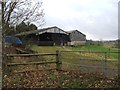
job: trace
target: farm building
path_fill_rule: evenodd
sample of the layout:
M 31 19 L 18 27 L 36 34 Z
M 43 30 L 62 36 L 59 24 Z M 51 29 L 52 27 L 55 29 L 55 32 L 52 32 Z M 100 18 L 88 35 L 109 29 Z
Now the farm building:
M 60 46 L 67 45 L 84 45 L 86 42 L 86 35 L 85 35 L 79 31 L 77 30 L 67 32 L 55 26 L 54 27 L 50 27 L 37 30 L 33 31 L 29 31 L 20 33 L 15 35 L 16 36 L 20 38 L 21 40 L 22 38 L 23 43 L 32 44 L 43 46 L 47 46 L 62 45 Z
M 40 45 L 50 45 L 48 46 L 57 45 L 62 45 L 60 46 L 64 45 L 68 45 L 67 44 L 69 40 L 69 33 L 64 31 L 64 30 L 61 29 L 55 26 L 53 27 L 51 27 L 42 29 L 38 32 L 39 44 Z
M 25 41 L 23 42 L 29 41 L 29 43 L 35 44 L 43 46 L 47 46 L 60 45 L 67 45 L 67 44 L 69 40 L 69 33 L 64 31 L 64 30 L 61 29 L 55 26 L 53 27 L 45 28 L 33 31 L 25 32 L 15 35 L 16 36 L 20 36 L 18 37 L 22 38 L 23 41 L 25 37 Z
M 74 31 L 69 31 L 69 36 L 70 40 L 69 45 L 84 45 L 86 42 L 86 35 L 85 35 L 79 31 L 77 30 L 72 30 Z

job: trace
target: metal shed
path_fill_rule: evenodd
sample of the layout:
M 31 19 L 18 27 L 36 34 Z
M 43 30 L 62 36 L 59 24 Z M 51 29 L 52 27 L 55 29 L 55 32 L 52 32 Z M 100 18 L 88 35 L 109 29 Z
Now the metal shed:
M 69 45 L 84 45 L 86 42 L 86 35 L 77 30 L 71 30 L 73 31 L 69 31 L 69 36 L 70 40 Z

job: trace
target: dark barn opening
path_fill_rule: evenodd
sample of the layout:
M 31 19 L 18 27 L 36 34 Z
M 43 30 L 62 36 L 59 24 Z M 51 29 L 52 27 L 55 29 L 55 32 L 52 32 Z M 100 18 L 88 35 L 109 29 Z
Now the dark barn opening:
M 38 36 L 39 41 L 39 45 L 42 46 L 48 46 L 59 45 L 64 46 L 62 45 L 67 45 L 67 43 L 69 40 L 69 35 L 64 34 L 60 33 L 46 33 L 48 32 L 41 34 Z

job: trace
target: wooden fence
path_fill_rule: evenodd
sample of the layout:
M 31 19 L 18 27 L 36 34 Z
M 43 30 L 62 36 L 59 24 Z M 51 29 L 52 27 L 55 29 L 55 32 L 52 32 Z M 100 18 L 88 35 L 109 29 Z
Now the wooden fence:
M 116 62 L 117 64 L 118 65 L 120 62 L 119 58 L 115 60 L 116 59 L 112 60 L 108 60 L 108 55 L 109 57 L 111 53 L 118 54 L 118 58 L 120 53 L 120 52 L 116 52 L 104 51 L 92 51 L 78 50 L 63 50 L 61 51 L 60 52 L 62 61 L 64 57 L 62 57 L 62 53 L 65 53 L 66 51 L 67 54 L 73 52 L 74 53 L 79 52 L 80 53 L 79 58 L 80 61 L 86 61 L 84 60 L 91 61 L 102 62 L 104 63 L 100 66 L 85 65 L 81 65 L 78 63 L 79 64 L 74 64 L 67 62 L 65 63 L 72 66 L 74 66 L 83 67 L 89 69 L 89 70 L 93 68 L 99 67 L 99 68 L 103 69 L 103 74 L 106 76 L 108 76 L 109 70 L 107 69 L 118 70 L 116 71 L 120 70 L 120 68 L 117 66 L 117 68 L 111 68 L 107 66 L 107 63 L 112 62 Z M 89 53 L 103 54 L 103 59 L 91 58 L 86 58 L 81 56 L 81 53 L 87 53 L 91 54 Z M 67 57 L 66 55 L 65 57 Z M 117 73 L 118 75 L 118 72 Z
M 23 66 L 28 65 L 36 65 L 37 69 L 36 67 L 36 70 L 39 70 L 37 66 L 43 64 L 56 64 L 56 68 L 52 68 L 55 69 L 58 71 L 61 70 L 61 62 L 59 56 L 60 55 L 58 50 L 57 49 L 56 53 L 52 54 L 54 53 L 43 53 L 29 54 L 6 54 L 7 60 L 8 61 L 10 62 L 8 63 L 7 64 L 7 68 L 9 72 L 13 72 L 10 70 L 11 65 L 12 66 L 25 65 Z M 56 60 L 54 61 L 50 61 L 38 62 L 34 62 L 32 61 L 33 62 L 19 63 L 15 63 L 11 62 L 14 57 L 25 57 L 23 58 L 29 57 L 33 57 L 34 56 L 55 56 L 56 58 Z M 16 71 L 19 72 L 26 72 L 24 71 Z M 29 70 L 32 71 L 36 71 L 34 70 Z M 49 68 L 48 70 L 50 70 Z
M 103 72 L 105 76 L 108 74 L 108 72 L 107 74 L 109 68 L 107 67 L 107 63 L 110 62 L 115 62 L 119 63 L 120 61 L 120 60 L 108 60 L 107 55 L 111 53 L 119 54 L 120 52 L 111 52 L 103 51 L 105 52 L 101 51 L 89 51 L 75 50 L 68 50 L 58 51 L 57 49 L 56 53 L 52 54 L 54 53 L 43 53 L 29 54 L 9 54 L 5 55 L 9 58 L 9 61 L 11 61 L 12 57 L 22 57 L 26 58 L 24 57 L 40 56 L 55 56 L 56 58 L 56 60 L 54 61 L 40 62 L 34 62 L 20 63 L 14 63 L 10 62 L 7 64 L 8 68 L 11 66 L 25 65 L 23 66 L 28 65 L 35 65 L 37 66 L 41 64 L 54 64 L 52 63 L 56 64 L 56 68 L 55 69 L 59 71 L 60 69 L 61 71 L 62 61 L 63 63 L 62 58 L 63 57 L 62 54 L 64 52 L 68 52 L 66 53 L 72 52 L 87 53 L 102 53 L 104 54 L 104 58 L 103 60 L 91 58 L 82 58 L 81 55 L 79 59 L 81 62 L 81 60 L 85 61 L 83 60 L 95 61 L 99 62 L 103 61 L 104 63 L 103 62 L 102 66 L 98 66 L 97 67 L 100 67 L 101 68 L 105 71 Z M 80 63 L 76 64 L 72 64 L 71 62 L 71 65 L 79 66 L 80 67 L 84 67 L 90 69 L 91 67 L 96 68 L 96 67 L 96 66 L 95 66 L 83 65 L 78 64 Z M 111 68 L 114 70 L 119 70 L 120 68 Z M 35 69 L 38 70 L 38 69 L 39 68 Z M 74 57 L 76 57 L 75 55 Z

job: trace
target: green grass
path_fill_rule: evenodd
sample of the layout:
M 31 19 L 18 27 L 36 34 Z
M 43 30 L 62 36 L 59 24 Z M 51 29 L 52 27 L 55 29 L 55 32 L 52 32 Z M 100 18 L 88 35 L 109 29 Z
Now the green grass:
M 118 52 L 118 49 L 116 48 L 112 48 L 103 46 L 91 45 L 87 45 L 83 46 L 73 47 L 65 46 L 61 47 L 59 46 L 34 46 L 30 47 L 33 49 L 31 50 L 34 50 L 40 53 L 56 53 L 56 50 L 80 50 L 95 51 L 105 51 Z M 80 55 L 78 52 L 73 52 L 75 53 L 64 53 L 63 56 L 68 56 L 70 59 L 70 57 L 74 57 L 74 59 L 76 55 L 76 57 Z M 112 53 L 108 54 L 109 57 L 107 58 L 112 59 L 118 59 L 118 54 Z M 101 57 L 100 53 L 98 56 L 98 54 L 94 54 L 92 55 L 82 56 L 84 57 L 91 58 L 89 57 L 96 58 L 101 58 Z
M 92 45 L 87 45 L 83 46 L 73 47 L 73 49 L 78 50 L 88 50 L 89 52 L 89 50 L 102 51 L 110 51 L 108 50 L 113 51 L 118 51 L 118 49 L 116 48 L 112 48 L 105 46 Z
M 31 47 L 33 51 L 34 50 L 40 53 L 56 53 L 56 50 L 65 50 L 69 49 L 69 47 L 65 47 L 55 46 L 33 46 Z
M 37 51 L 40 52 L 45 52 L 50 53 L 48 52 L 53 53 L 57 50 L 86 50 L 90 51 L 88 50 L 102 51 L 109 51 L 109 50 L 113 52 L 113 51 L 117 51 L 116 52 L 120 49 L 116 48 L 112 48 L 105 46 L 91 45 L 87 45 L 83 46 L 78 46 L 74 47 L 66 46 L 33 46 L 31 47 L 32 49 Z
M 120 50 L 117 48 L 112 48 L 105 46 L 91 45 L 85 45 L 87 46 L 77 47 L 73 47 L 73 50 L 81 50 L 94 51 L 100 51 L 105 52 L 103 51 L 110 52 L 108 51 L 113 52 L 118 52 Z M 114 53 L 107 54 L 110 56 L 109 59 L 118 59 L 118 57 L 119 55 L 115 53 Z

